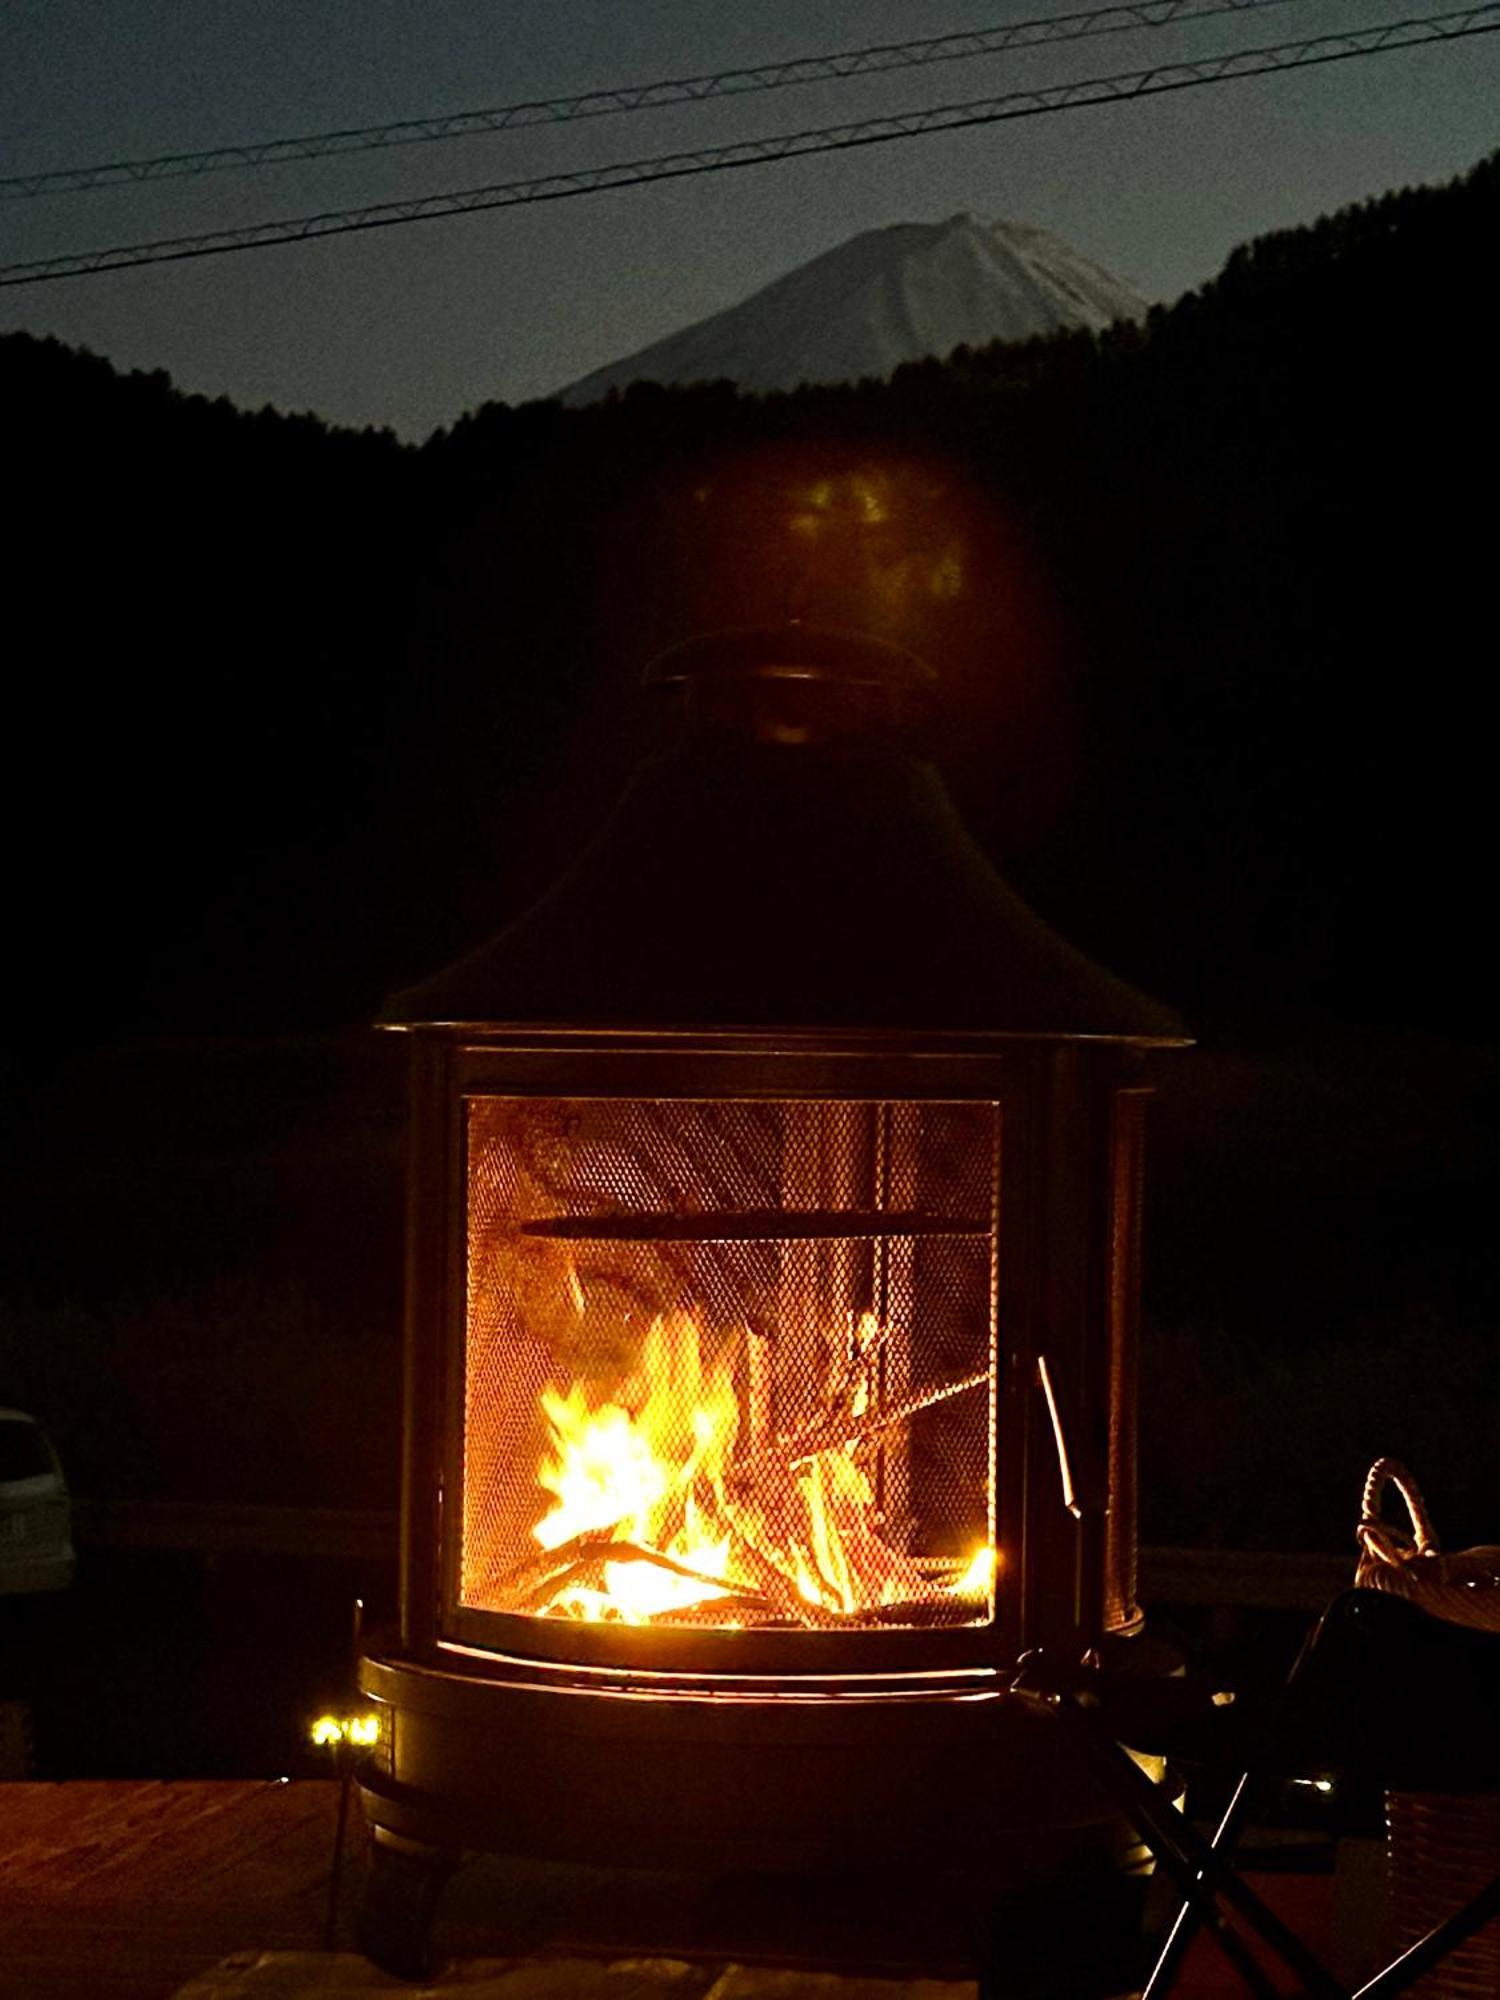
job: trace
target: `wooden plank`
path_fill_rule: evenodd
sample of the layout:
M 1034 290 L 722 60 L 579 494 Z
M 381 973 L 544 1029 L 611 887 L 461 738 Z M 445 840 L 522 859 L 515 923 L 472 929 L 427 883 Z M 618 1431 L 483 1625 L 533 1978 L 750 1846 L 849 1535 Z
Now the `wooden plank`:
M 331 1781 L 157 1783 L 72 1781 L 61 1784 L 11 1784 L 0 1787 L 0 2000 L 164 2000 L 195 1974 L 246 1946 L 287 1951 L 314 1949 L 320 1940 L 337 1790 Z
M 731 1965 L 719 1966 L 664 1958 L 588 1959 L 573 1956 L 468 1961 L 446 1967 L 441 1982 L 443 1993 L 461 1993 L 469 2000 L 976 2000 L 974 1981 L 881 1978 Z M 360 1959 L 347 1955 L 265 1953 L 233 1960 L 196 1977 L 175 2000 L 380 2000 L 400 1988 Z
M 337 1788 L 330 1781 L 144 1783 L 75 1781 L 0 1786 L 0 2000 L 305 2000 L 325 1994 L 353 2000 L 406 1990 L 350 1954 L 318 1951 Z M 680 1973 L 651 1985 L 663 1960 L 616 1961 L 613 1981 L 604 1960 L 463 1959 L 443 1974 L 442 1986 L 485 2000 L 701 2000 L 966 2000 L 974 1988 L 962 1980 L 878 1978 L 679 1961 Z M 1267 1877 L 1259 1884 L 1271 1901 L 1321 1944 L 1326 1926 L 1328 1879 Z M 1217 2000 L 1216 1967 L 1197 1954 L 1185 1972 L 1181 2000 Z
M 459 1993 L 467 2000 L 700 2000 L 719 1999 L 719 1968 L 666 1959 L 594 1960 L 561 1957 L 541 1959 L 482 1959 L 445 1966 L 441 1979 L 442 1994 Z M 226 1963 L 198 1976 L 174 2000 L 384 2000 L 393 1993 L 411 1992 L 352 1954 L 265 1954 Z M 880 2000 L 905 2000 L 900 1989 L 890 1989 Z M 961 2000 L 970 2000 L 971 1986 Z
M 202 1900 L 199 1884 L 228 1871 L 259 1893 L 288 1894 L 287 1866 L 293 1853 L 303 1857 L 311 1881 L 325 1857 L 317 1852 L 332 1825 L 334 1785 L 329 1781 L 252 1781 L 156 1782 L 76 1780 L 58 1784 L 26 1784 L 6 1787 L 4 1829 L 0 1839 L 0 1883 L 9 1898 L 111 1904 L 124 1891 Z M 254 1863 L 268 1842 L 276 1860 L 262 1885 Z M 184 1859 L 192 1860 L 192 1879 L 180 1873 Z

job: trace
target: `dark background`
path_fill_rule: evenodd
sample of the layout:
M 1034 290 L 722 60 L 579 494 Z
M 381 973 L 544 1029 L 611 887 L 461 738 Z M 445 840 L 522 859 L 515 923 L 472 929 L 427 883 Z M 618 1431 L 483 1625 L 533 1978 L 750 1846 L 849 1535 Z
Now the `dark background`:
M 1462 283 L 1500 223 L 1500 155 L 1448 189 L 1403 192 L 1238 251 L 1217 281 L 1146 323 L 903 368 L 892 382 L 766 399 L 644 388 L 593 410 L 490 405 L 421 446 L 195 398 L 47 340 L 0 338 L 11 531 L 5 589 L 7 922 L 0 1399 L 43 1417 L 82 1496 L 392 1507 L 398 1454 L 402 1048 L 367 1028 L 384 994 L 459 953 L 535 895 L 596 825 L 658 724 L 637 683 L 651 653 L 690 631 L 795 612 L 883 629 L 937 661 L 945 689 L 931 744 L 975 830 L 1042 913 L 1101 960 L 1182 1009 L 1202 1047 L 1162 1065 L 1152 1170 L 1143 1529 L 1151 1542 L 1350 1550 L 1363 1470 L 1382 1451 L 1409 1459 L 1450 1543 L 1498 1539 L 1495 1194 L 1493 330 Z M 317 1617 L 332 1658 L 346 1577 Z

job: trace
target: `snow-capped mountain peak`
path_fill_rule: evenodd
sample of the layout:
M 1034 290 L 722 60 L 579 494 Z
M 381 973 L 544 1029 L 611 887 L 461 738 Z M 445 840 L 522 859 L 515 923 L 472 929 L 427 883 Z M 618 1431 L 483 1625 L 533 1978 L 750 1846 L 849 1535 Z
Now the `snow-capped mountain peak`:
M 584 377 L 558 393 L 567 404 L 585 403 L 636 380 L 681 383 L 728 378 L 749 391 L 788 390 L 804 382 L 834 382 L 887 376 L 904 361 L 949 354 L 958 345 L 1021 340 L 1067 328 L 1097 327 L 1143 314 L 1147 303 L 1129 286 L 1041 227 L 1008 221 L 985 222 L 962 212 L 937 223 L 901 223 L 862 233 L 789 272 L 735 305 Z

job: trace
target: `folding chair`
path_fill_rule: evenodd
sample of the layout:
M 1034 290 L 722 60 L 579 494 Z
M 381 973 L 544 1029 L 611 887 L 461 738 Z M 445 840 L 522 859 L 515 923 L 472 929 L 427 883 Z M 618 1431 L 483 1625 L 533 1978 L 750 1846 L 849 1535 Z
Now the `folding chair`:
M 1500 1792 L 1500 1634 L 1453 1625 L 1385 1592 L 1355 1588 L 1334 1600 L 1313 1629 L 1285 1689 L 1261 1704 L 1218 1706 L 1210 1690 L 1190 1682 L 1161 1682 L 1033 1655 L 1022 1661 L 1014 1691 L 1054 1716 L 1104 1789 L 1182 1893 L 1184 1903 L 1145 1990 L 1146 2000 L 1164 2000 L 1195 1930 L 1206 1929 L 1257 2000 L 1276 2000 L 1278 1990 L 1244 1939 L 1251 1933 L 1314 2000 L 1391 2000 L 1500 1914 L 1500 1875 L 1352 1995 L 1234 1869 L 1233 1848 L 1266 1784 L 1291 1777 L 1329 1774 L 1373 1780 L 1388 1790 L 1453 1793 Z M 1241 1773 L 1222 1821 L 1210 1842 L 1140 1769 L 1121 1745 Z

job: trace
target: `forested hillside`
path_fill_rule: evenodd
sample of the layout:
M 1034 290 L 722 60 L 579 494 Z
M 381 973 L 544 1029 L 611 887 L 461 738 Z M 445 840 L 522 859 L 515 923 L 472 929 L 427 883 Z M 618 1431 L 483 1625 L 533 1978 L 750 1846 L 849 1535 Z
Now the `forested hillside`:
M 28 976 L 80 1031 L 302 1024 L 361 1017 L 384 989 L 542 880 L 627 768 L 641 730 L 618 728 L 642 660 L 695 623 L 779 610 L 780 577 L 722 563 L 723 519 L 699 531 L 688 496 L 727 452 L 795 439 L 802 470 L 942 458 L 993 504 L 1010 554 L 1005 572 L 971 575 L 951 618 L 922 631 L 952 685 L 940 747 L 981 827 L 1004 842 L 1037 898 L 1189 1007 L 1261 996 L 1376 1016 L 1478 1026 L 1491 1012 L 1473 896 L 1487 828 L 1483 674 L 1492 529 L 1481 494 L 1495 442 L 1494 330 L 1469 280 L 1500 220 L 1500 162 L 1490 159 L 1455 187 L 1399 194 L 1237 251 L 1218 280 L 1141 327 L 983 351 L 902 370 L 892 383 L 769 398 L 643 388 L 597 410 L 488 406 L 414 452 L 389 438 L 177 395 L 163 376 L 119 378 L 102 360 L 16 335 L 0 343 L 9 486 L 22 503 L 7 585 L 17 941 Z M 1006 804 L 1038 745 L 1013 714 L 1027 677 L 1069 749 L 1041 818 Z M 807 610 L 880 619 L 879 605 L 813 579 Z

